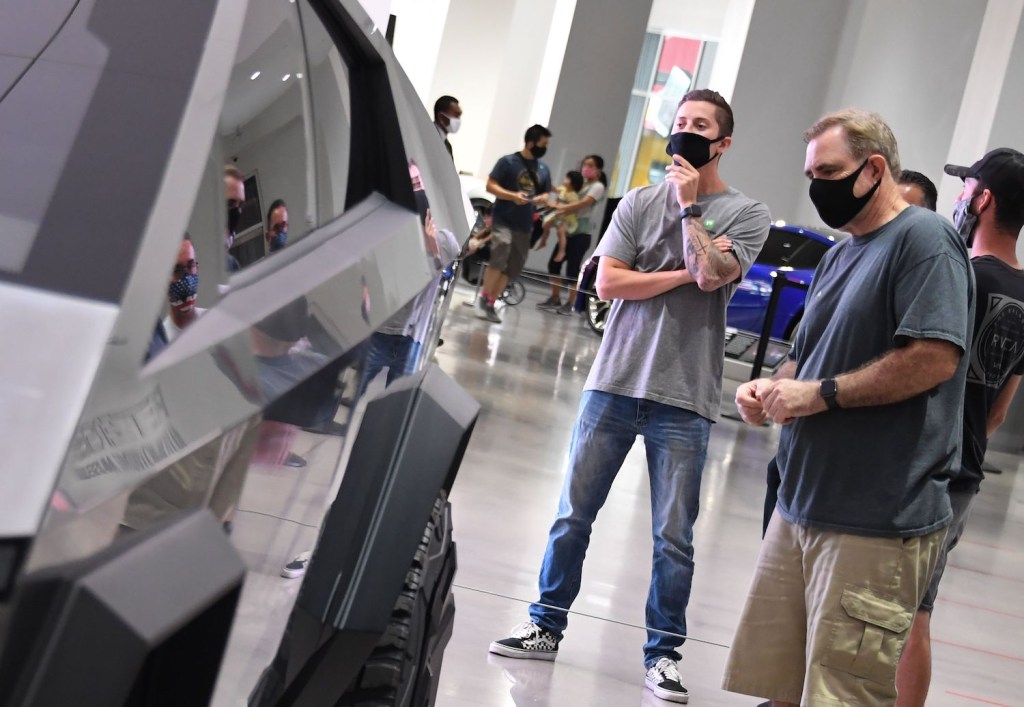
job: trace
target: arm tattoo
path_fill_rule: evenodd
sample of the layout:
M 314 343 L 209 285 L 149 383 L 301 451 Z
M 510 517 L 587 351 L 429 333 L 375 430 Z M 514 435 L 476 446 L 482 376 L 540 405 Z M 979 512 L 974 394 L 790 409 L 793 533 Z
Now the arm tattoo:
M 701 223 L 694 219 L 684 219 L 683 224 L 685 244 L 685 259 L 687 268 L 696 279 L 700 273 L 707 280 L 719 283 L 733 275 L 736 262 L 735 256 L 720 252 L 711 242 L 711 238 Z

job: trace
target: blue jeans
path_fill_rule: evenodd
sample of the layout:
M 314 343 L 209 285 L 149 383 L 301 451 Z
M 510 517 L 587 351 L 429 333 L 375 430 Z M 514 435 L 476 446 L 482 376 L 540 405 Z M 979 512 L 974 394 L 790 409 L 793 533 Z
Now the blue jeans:
M 540 603 L 568 610 L 579 592 L 584 558 L 589 544 L 592 525 L 630 448 L 639 434 L 644 437 L 650 478 L 653 530 L 653 568 L 646 609 L 648 640 L 644 647 L 645 667 L 651 667 L 660 657 L 681 658 L 676 649 L 684 640 L 658 631 L 686 635 L 685 613 L 689 598 L 694 567 L 692 529 L 698 513 L 701 479 L 712 422 L 693 412 L 664 404 L 597 391 L 584 391 L 572 438 L 568 467 L 556 519 L 551 528 L 539 579 L 540 601 L 529 608 L 533 622 L 560 636 L 569 621 L 565 611 L 543 607 Z
M 372 379 L 385 367 L 389 368 L 386 382 L 389 386 L 396 379 L 409 375 L 414 371 L 421 345 L 409 336 L 388 334 L 377 332 L 370 337 L 363 362 L 363 368 L 357 390 L 357 397 L 361 397 Z

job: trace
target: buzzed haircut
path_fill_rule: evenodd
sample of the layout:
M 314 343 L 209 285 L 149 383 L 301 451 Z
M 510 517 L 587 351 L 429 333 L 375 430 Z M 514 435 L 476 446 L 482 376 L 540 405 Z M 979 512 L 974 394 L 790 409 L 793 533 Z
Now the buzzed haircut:
M 434 106 L 434 119 L 436 121 L 439 114 L 446 113 L 450 106 L 459 102 L 456 98 L 445 94 L 436 100 Z
M 921 190 L 924 196 L 923 207 L 936 212 L 938 195 L 936 186 L 927 176 L 920 172 L 912 170 L 902 170 L 899 174 L 897 180 L 898 184 L 910 184 L 918 186 Z
M 524 136 L 524 143 L 534 142 L 535 143 L 545 136 L 549 138 L 553 135 L 547 128 L 536 123 L 527 129 Z
M 719 126 L 721 136 L 729 136 L 733 134 L 735 124 L 733 111 L 730 105 L 722 95 L 716 91 L 709 89 L 695 89 L 685 94 L 680 101 L 677 108 L 690 101 L 708 102 L 716 106 L 716 120 Z

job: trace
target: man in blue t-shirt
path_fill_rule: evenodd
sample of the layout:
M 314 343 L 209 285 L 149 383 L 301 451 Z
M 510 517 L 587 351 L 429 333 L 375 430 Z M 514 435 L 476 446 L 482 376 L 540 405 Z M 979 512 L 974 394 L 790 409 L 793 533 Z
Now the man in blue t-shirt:
M 1024 371 L 1024 274 L 1016 254 L 1018 237 L 1024 225 L 1024 153 L 1008 148 L 1001 148 L 991 151 L 970 167 L 946 165 L 945 172 L 965 180 L 954 210 L 954 226 L 970 246 L 977 289 L 977 303 L 965 394 L 961 468 L 949 485 L 953 518 L 928 588 L 920 606 L 898 669 L 899 707 L 924 706 L 931 676 L 930 619 L 949 552 L 958 544 L 964 530 L 970 508 L 984 475 L 982 469 L 988 439 L 1004 420 Z
M 546 152 L 551 132 L 542 125 L 534 125 L 526 130 L 523 150 L 499 159 L 490 173 L 486 189 L 497 197 L 492 213 L 493 218 L 491 254 L 485 274 L 479 304 L 479 317 L 494 323 L 502 323 L 495 311 L 495 302 L 502 294 L 509 280 L 519 275 L 525 263 L 529 251 L 535 204 L 545 203 L 551 190 L 550 170 L 540 159 Z
M 929 210 L 908 206 L 898 192 L 899 158 L 893 133 L 879 115 L 849 108 L 823 117 L 805 133 L 809 195 L 824 223 L 847 231 L 853 236 L 830 250 L 818 266 L 791 356 L 775 379 L 759 379 L 741 385 L 735 398 L 743 420 L 756 425 L 769 418 L 782 425 L 777 459 L 781 477 L 777 506 L 766 533 L 747 600 L 727 662 L 723 687 L 734 692 L 770 698 L 778 704 L 894 705 L 896 668 L 916 612 L 930 581 L 952 515 L 947 485 L 960 464 L 960 435 L 974 305 L 974 279 L 965 243 L 948 221 Z

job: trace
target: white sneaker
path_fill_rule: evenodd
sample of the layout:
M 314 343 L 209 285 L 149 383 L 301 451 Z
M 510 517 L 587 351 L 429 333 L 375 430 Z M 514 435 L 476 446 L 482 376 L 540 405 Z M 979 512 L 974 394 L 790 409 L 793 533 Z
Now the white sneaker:
M 557 655 L 560 637 L 532 622 L 525 622 L 518 625 L 512 630 L 509 638 L 503 639 L 490 643 L 489 652 L 506 657 L 539 660 L 554 661 Z
M 652 691 L 660 699 L 676 703 L 687 703 L 689 695 L 687 690 L 681 683 L 676 661 L 666 657 L 661 657 L 656 664 L 647 670 L 645 678 L 646 687 Z
M 312 552 L 308 551 L 299 554 L 283 567 L 280 574 L 285 578 L 292 579 L 300 577 L 305 574 Z

